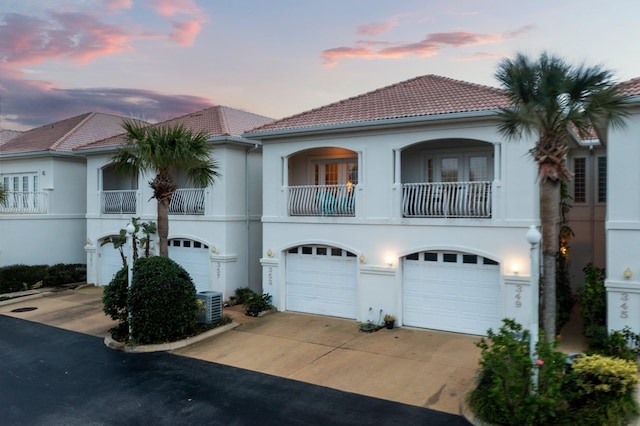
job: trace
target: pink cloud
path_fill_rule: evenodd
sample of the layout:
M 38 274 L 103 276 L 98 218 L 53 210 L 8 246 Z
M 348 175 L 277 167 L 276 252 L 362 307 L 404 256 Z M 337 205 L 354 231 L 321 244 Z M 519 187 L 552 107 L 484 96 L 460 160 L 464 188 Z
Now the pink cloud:
M 504 54 L 498 53 L 480 52 L 476 52 L 470 56 L 464 57 L 457 61 L 466 62 L 486 59 L 499 59 L 510 56 Z
M 337 48 L 329 49 L 322 52 L 322 58 L 325 66 L 330 67 L 336 65 L 340 59 L 345 58 L 351 58 L 355 57 L 362 58 L 368 58 L 375 57 L 376 53 L 370 49 L 363 47 L 358 48 L 342 47 Z
M 105 5 L 106 9 L 112 12 L 116 12 L 122 10 L 127 10 L 132 8 L 133 4 L 132 0 L 105 0 Z
M 192 21 L 178 22 L 173 23 L 174 31 L 169 34 L 169 38 L 178 44 L 183 45 L 192 45 L 195 39 L 201 30 L 201 23 L 196 20 L 190 20 Z
M 366 25 L 362 25 L 357 28 L 357 34 L 360 35 L 371 36 L 380 34 L 389 30 L 394 27 L 398 25 L 397 21 L 389 21 L 385 22 L 379 23 L 374 23 Z
M 197 6 L 193 0 L 148 0 L 147 4 L 159 14 L 163 16 L 174 16 L 178 14 L 192 15 L 197 16 L 202 14 L 201 9 Z
M 5 25 L 0 25 L 0 48 L 2 62 L 9 66 L 41 63 L 50 59 L 69 59 L 85 63 L 98 56 L 112 54 L 133 49 L 129 44 L 132 35 L 123 27 L 104 23 L 92 16 L 79 13 L 63 13 L 49 12 L 53 20 L 49 21 L 18 14 L 8 14 L 4 16 Z
M 505 39 L 518 37 L 534 28 L 527 25 L 515 31 L 503 34 L 487 34 L 464 32 L 434 33 L 428 34 L 426 38 L 417 42 L 397 44 L 386 42 L 367 43 L 361 40 L 356 43 L 360 46 L 368 46 L 372 48 L 358 47 L 353 48 L 347 47 L 342 47 L 326 50 L 321 53 L 321 57 L 325 66 L 335 66 L 341 58 L 399 58 L 411 55 L 417 55 L 423 57 L 428 57 L 436 55 L 444 48 L 450 47 L 457 48 L 486 44 L 492 44 L 499 43 Z M 376 45 L 381 46 L 376 50 L 372 50 Z

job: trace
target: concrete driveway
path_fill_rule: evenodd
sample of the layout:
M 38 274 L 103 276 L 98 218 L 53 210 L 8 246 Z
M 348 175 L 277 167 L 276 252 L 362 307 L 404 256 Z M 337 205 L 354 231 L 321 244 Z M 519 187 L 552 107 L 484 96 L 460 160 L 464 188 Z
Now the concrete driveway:
M 480 352 L 473 343 L 480 337 L 410 328 L 383 329 L 373 333 L 361 333 L 355 321 L 321 316 L 284 312 L 280 312 L 257 318 L 244 316 L 238 308 L 225 309 L 241 326 L 191 346 L 173 351 L 175 354 L 268 374 L 335 389 L 460 415 L 460 403 L 475 376 Z M 115 323 L 102 313 L 102 288 L 85 287 L 9 304 L 0 304 L 0 314 L 11 316 L 103 338 Z M 38 309 L 22 312 L 11 312 L 17 309 L 30 307 Z

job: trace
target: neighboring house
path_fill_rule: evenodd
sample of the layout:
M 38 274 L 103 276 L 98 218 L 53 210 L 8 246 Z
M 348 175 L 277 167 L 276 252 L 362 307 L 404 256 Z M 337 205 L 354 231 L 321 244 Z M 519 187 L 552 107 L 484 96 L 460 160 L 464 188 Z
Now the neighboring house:
M 503 90 L 437 76 L 426 75 L 267 124 L 244 135 L 263 143 L 263 292 L 271 294 L 277 309 L 376 321 L 385 313 L 396 315 L 398 324 L 473 334 L 485 334 L 488 328 L 498 328 L 505 317 L 530 324 L 530 246 L 525 237 L 530 225 L 539 225 L 537 168 L 529 153 L 535 138 L 510 143 L 498 132 L 497 110 L 509 104 Z
M 236 288 L 247 286 L 259 292 L 261 285 L 261 271 L 259 261 L 261 250 L 261 184 L 262 176 L 261 147 L 259 143 L 240 136 L 243 132 L 272 121 L 273 119 L 222 106 L 216 106 L 153 125 L 158 126 L 182 125 L 195 132 L 203 131 L 210 135 L 209 141 L 221 175 L 212 186 L 205 188 L 192 188 L 182 176 L 178 178 L 178 188 L 169 207 L 169 256 L 183 266 L 191 276 L 198 291 L 212 290 L 222 292 L 225 298 L 233 295 Z M 117 136 L 78 148 L 75 153 L 86 156 L 87 166 L 86 242 L 87 281 L 99 285 L 107 285 L 122 266 L 120 254 L 110 243 L 104 244 L 105 240 L 124 229 L 132 217 L 139 217 L 143 221 L 156 221 L 157 209 L 152 190 L 148 183 L 154 176 L 144 175 L 135 177 L 116 174 L 111 160 L 117 149 L 126 142 L 125 134 Z M 156 235 L 153 252 L 158 253 Z
M 86 202 L 86 168 L 84 159 L 72 153 L 72 148 L 114 135 L 121 132 L 122 117 L 98 113 L 88 113 L 23 132 L 0 131 L 0 181 L 7 190 L 7 201 L 0 205 L 0 266 L 19 264 L 85 263 L 85 257 L 83 249 L 86 232 L 85 216 Z
M 606 275 L 608 330 L 620 330 L 629 325 L 636 333 L 640 333 L 640 192 L 639 188 L 640 178 L 640 103 L 640 77 L 624 83 L 625 93 L 632 96 L 633 108 L 631 117 L 627 121 L 627 128 L 609 131 L 604 144 L 608 152 L 608 162 L 610 166 L 607 172 L 606 237 Z

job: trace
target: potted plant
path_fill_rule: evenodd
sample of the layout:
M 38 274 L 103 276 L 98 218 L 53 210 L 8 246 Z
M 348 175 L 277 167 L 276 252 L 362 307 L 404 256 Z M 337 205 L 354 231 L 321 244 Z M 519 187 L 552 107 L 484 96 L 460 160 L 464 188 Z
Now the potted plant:
M 386 314 L 384 317 L 384 319 L 385 327 L 388 329 L 393 329 L 394 327 L 395 320 L 395 316 L 394 316 L 390 314 Z
M 271 295 L 267 293 L 260 295 L 256 293 L 252 293 L 246 297 L 244 302 L 245 314 L 249 316 L 253 316 L 255 317 L 259 316 L 261 312 L 270 310 L 272 306 L 270 302 L 271 300 Z

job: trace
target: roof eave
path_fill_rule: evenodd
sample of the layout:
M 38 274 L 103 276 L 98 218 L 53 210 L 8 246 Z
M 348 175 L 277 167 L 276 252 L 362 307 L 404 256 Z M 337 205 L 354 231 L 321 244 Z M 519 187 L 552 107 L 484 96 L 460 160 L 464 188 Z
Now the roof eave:
M 0 159 L 26 158 L 49 157 L 79 158 L 81 158 L 73 152 L 65 151 L 43 150 L 38 151 L 28 151 L 24 152 L 4 153 L 0 153 Z
M 493 109 L 491 110 L 472 111 L 416 116 L 395 118 L 333 124 L 316 126 L 292 128 L 260 132 L 251 132 L 243 134 L 244 138 L 259 139 L 267 139 L 304 134 L 344 131 L 356 131 L 368 128 L 372 128 L 395 127 L 407 125 L 415 125 L 427 122 L 485 118 L 498 115 L 499 109 Z
M 211 137 L 206 140 L 213 145 L 222 145 L 226 144 L 237 145 L 245 147 L 254 147 L 262 143 L 259 141 L 240 136 L 233 136 L 226 135 L 222 136 L 217 136 Z

